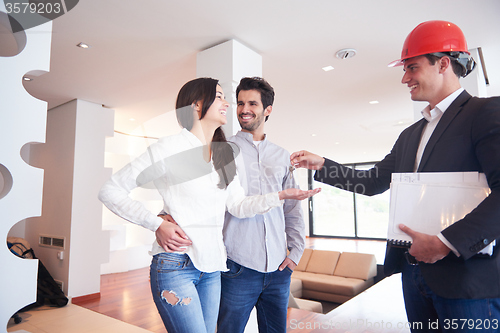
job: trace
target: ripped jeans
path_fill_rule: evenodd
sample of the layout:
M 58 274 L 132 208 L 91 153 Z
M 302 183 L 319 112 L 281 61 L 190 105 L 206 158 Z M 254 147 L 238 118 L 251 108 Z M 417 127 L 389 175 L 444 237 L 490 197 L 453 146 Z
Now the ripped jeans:
M 150 280 L 152 293 L 154 301 L 164 324 L 169 333 L 215 333 L 220 300 L 221 283 L 220 278 L 220 272 L 205 273 L 196 269 L 186 254 L 172 253 L 161 253 L 154 256 L 150 268 Z

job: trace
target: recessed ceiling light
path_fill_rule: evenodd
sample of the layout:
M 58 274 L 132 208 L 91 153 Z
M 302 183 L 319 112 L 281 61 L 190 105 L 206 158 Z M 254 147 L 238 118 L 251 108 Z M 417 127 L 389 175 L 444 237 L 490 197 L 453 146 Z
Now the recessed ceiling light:
M 373 100 L 375 101 L 371 101 L 368 103 L 373 105 L 374 104 L 379 104 L 379 101 Z
M 335 142 L 335 145 L 339 145 L 341 143 L 339 142 Z
M 32 81 L 33 79 L 26 76 L 24 76 L 23 79 L 25 81 Z
M 86 49 L 90 48 L 91 46 L 85 43 L 81 42 L 78 44 L 76 45 L 81 48 Z
M 321 68 L 326 72 L 330 71 L 334 69 L 335 68 L 331 66 L 328 66 Z
M 137 119 L 133 118 L 128 119 L 131 121 L 135 121 Z
M 317 136 L 317 134 L 313 134 L 310 136 L 315 137 Z

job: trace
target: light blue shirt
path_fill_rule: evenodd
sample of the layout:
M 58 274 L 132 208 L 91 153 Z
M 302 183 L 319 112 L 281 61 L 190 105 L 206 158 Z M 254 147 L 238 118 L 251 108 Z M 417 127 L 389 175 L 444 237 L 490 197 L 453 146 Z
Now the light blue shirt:
M 288 257 L 297 264 L 302 256 L 305 244 L 305 228 L 301 206 L 301 202 L 296 200 L 285 200 L 285 205 L 274 208 L 262 215 L 257 215 L 251 218 L 237 218 L 226 212 L 223 234 L 228 257 L 242 266 L 261 272 L 274 272 L 287 256 L 287 248 L 290 252 Z M 236 165 L 241 184 L 245 191 L 245 195 L 259 195 L 283 190 L 289 188 L 298 188 L 293 176 L 289 169 L 290 163 L 290 155 L 286 150 L 270 142 L 266 138 L 256 146 L 253 141 L 253 134 L 239 131 L 236 135 L 228 139 L 240 148 L 240 153 L 236 158 Z

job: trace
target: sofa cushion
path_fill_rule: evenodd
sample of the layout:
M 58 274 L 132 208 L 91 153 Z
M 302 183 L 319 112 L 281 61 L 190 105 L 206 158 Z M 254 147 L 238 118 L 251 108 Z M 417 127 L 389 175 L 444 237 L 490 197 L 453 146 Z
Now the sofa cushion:
M 348 278 L 336 276 L 331 276 L 323 274 L 310 273 L 306 272 L 299 272 L 302 283 L 303 293 L 307 290 L 342 295 L 351 297 L 356 295 L 367 288 L 374 282 L 371 278 L 367 281 L 354 278 Z
M 306 268 L 306 272 L 322 274 L 333 275 L 338 259 L 340 255 L 340 252 L 334 251 L 318 250 L 314 250 L 311 255 Z
M 311 291 L 305 290 L 303 294 L 303 298 L 308 299 L 314 300 L 331 302 L 340 304 L 345 302 L 352 298 L 352 296 L 347 296 L 335 294 L 318 292 L 316 291 Z
M 296 298 L 295 300 L 297 305 L 299 309 L 308 311 L 310 312 L 323 313 L 323 307 L 321 302 L 319 302 L 311 300 Z
M 310 274 L 306 272 L 302 272 L 300 271 L 294 270 L 291 277 L 292 282 L 293 280 L 297 280 L 301 281 L 300 283 L 302 289 L 302 280 L 301 282 L 302 277 L 306 277 L 306 278 L 311 275 Z
M 295 297 L 302 297 L 302 281 L 299 279 L 294 277 L 294 278 L 291 279 L 290 288 L 290 293 Z
M 298 298 L 294 297 L 290 292 L 289 297 L 288 308 L 294 308 L 308 311 L 313 312 L 322 313 L 323 310 L 322 303 L 320 302 Z
M 305 271 L 309 260 L 313 251 L 313 250 L 309 248 L 305 248 L 302 256 L 298 264 L 295 268 L 294 271 Z
M 366 280 L 373 277 L 377 275 L 376 268 L 376 260 L 373 254 L 358 253 L 346 252 L 342 252 L 340 256 L 334 272 L 335 276 L 350 278 L 356 278 Z

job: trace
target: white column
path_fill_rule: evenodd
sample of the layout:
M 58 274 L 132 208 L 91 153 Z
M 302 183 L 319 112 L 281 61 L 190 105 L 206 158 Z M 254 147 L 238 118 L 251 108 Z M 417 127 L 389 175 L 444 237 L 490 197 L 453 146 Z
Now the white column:
M 230 109 L 227 114 L 228 123 L 222 127 L 227 137 L 235 134 L 240 128 L 236 115 L 236 89 L 242 77 L 262 77 L 262 56 L 234 39 L 228 41 L 198 53 L 197 58 L 197 77 L 211 77 L 219 80 L 219 83 L 223 89 L 227 100 L 230 104 Z M 256 313 L 255 307 L 251 314 L 247 325 L 245 329 L 245 333 L 258 332 Z
M 102 216 L 103 204 L 98 200 L 97 195 L 104 182 L 111 176 L 111 170 L 104 169 L 105 147 L 105 138 L 113 135 L 114 129 L 114 111 L 93 103 L 77 100 L 77 112 L 75 134 L 74 161 L 71 212 L 71 232 L 70 236 L 71 248 L 69 255 L 68 296 L 73 297 L 81 296 L 100 292 L 100 276 L 101 264 L 108 262 L 109 258 L 109 243 L 110 239 L 108 231 L 103 231 L 102 224 Z
M 236 98 L 235 91 L 242 77 L 262 76 L 262 56 L 239 42 L 235 40 L 230 40 L 200 52 L 197 56 L 197 69 L 196 73 L 197 77 L 211 77 L 219 80 L 219 82 L 226 96 L 226 100 L 231 104 L 227 115 L 228 123 L 223 126 L 226 136 L 234 135 L 240 128 L 240 127 L 235 115 L 236 105 Z
M 75 297 L 98 293 L 100 289 L 100 265 L 108 260 L 109 252 L 109 236 L 102 229 L 102 205 L 97 198 L 98 191 L 104 182 L 110 175 L 110 170 L 104 169 L 104 159 L 105 137 L 113 135 L 113 122 L 114 112 L 100 105 L 80 100 L 74 100 L 48 111 L 46 143 L 31 146 L 30 163 L 44 169 L 44 191 L 42 217 L 27 220 L 26 236 L 38 256 L 55 279 L 63 282 L 64 292 L 70 297 Z M 64 249 L 37 245 L 40 235 L 64 239 Z

